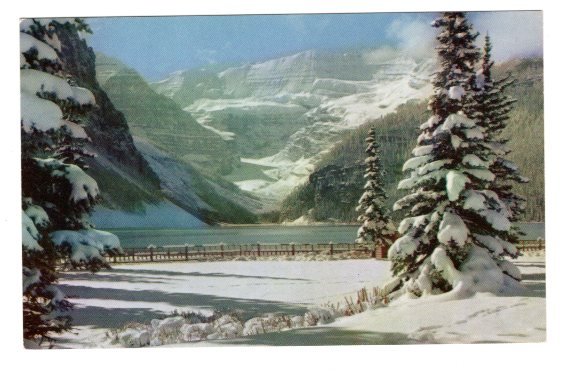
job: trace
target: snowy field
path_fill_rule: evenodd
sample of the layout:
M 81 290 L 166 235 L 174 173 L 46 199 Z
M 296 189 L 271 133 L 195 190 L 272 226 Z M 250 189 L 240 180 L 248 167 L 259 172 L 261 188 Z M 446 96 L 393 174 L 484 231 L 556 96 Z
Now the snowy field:
M 174 310 L 200 312 L 208 315 L 215 311 L 236 311 L 245 320 L 268 313 L 283 313 L 291 316 L 304 314 L 308 308 L 329 303 L 343 303 L 345 297 L 356 297 L 356 292 L 364 287 L 369 289 L 380 285 L 390 277 L 389 262 L 370 259 L 365 260 L 317 261 L 264 261 L 142 264 L 119 265 L 110 271 L 104 271 L 94 275 L 89 273 L 64 273 L 60 281 L 63 290 L 78 307 L 71 313 L 78 333 L 61 336 L 55 345 L 66 348 L 103 347 L 111 346 L 105 336 L 107 330 L 119 328 L 131 322 L 149 324 L 152 319 L 167 315 Z M 525 295 L 514 297 L 498 297 L 491 295 L 477 295 L 470 299 L 437 303 L 424 300 L 401 302 L 348 317 L 342 317 L 329 324 L 224 340 L 215 340 L 181 344 L 177 346 L 238 345 L 315 345 L 362 344 L 466 343 L 483 342 L 539 342 L 545 340 L 546 327 L 545 308 L 545 259 L 543 254 L 531 254 L 516 261 L 522 272 L 527 289 Z

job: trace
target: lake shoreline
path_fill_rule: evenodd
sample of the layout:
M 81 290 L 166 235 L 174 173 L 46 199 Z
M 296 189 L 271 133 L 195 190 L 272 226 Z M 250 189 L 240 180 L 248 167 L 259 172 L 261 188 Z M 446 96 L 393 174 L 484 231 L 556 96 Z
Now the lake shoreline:
M 100 228 L 115 234 L 119 237 L 121 245 L 125 248 L 131 248 L 136 247 L 140 248 L 149 246 L 158 247 L 177 244 L 250 244 L 265 243 L 282 244 L 299 243 L 304 244 L 355 243 L 359 224 L 346 224 L 298 225 L 273 225 L 230 225 L 214 227 L 178 228 Z M 527 234 L 521 239 L 534 240 L 545 237 L 545 223 L 521 223 L 521 229 Z
M 355 226 L 359 227 L 361 223 L 323 222 L 312 222 L 314 223 L 303 224 L 281 223 L 267 223 L 245 224 L 225 223 L 221 223 L 214 225 L 206 225 L 199 227 L 119 227 L 105 227 L 97 228 L 105 231 L 140 230 L 191 230 L 211 228 L 253 228 L 290 227 L 298 228 L 315 227 L 350 227 Z M 519 224 L 537 225 L 541 225 L 545 226 L 545 222 L 532 221 L 534 222 L 522 222 Z

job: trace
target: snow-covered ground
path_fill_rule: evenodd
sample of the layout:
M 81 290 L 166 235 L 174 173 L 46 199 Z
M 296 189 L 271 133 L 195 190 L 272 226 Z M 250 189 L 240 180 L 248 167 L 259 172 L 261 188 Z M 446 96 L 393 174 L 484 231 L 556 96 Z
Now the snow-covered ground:
M 64 292 L 73 297 L 77 307 L 72 313 L 79 332 L 60 337 L 56 345 L 62 347 L 104 347 L 109 345 L 104 335 L 107 330 L 121 327 L 130 322 L 149 323 L 153 319 L 174 311 L 195 311 L 210 315 L 214 310 L 239 312 L 245 320 L 266 313 L 284 313 L 290 315 L 301 315 L 311 306 L 342 302 L 345 297 L 356 297 L 357 290 L 379 286 L 390 277 L 388 261 L 370 259 L 366 260 L 316 261 L 262 261 L 118 265 L 112 270 L 93 275 L 89 273 L 65 273 L 60 280 Z M 477 295 L 470 299 L 437 303 L 420 300 L 396 303 L 349 317 L 341 317 L 331 324 L 225 340 L 199 342 L 179 345 L 199 346 L 214 345 L 317 345 L 350 344 L 470 343 L 475 342 L 537 342 L 545 340 L 546 321 L 545 314 L 545 262 L 544 255 L 533 255 L 517 260 L 528 289 L 524 295 L 515 297 L 496 297 L 492 295 Z

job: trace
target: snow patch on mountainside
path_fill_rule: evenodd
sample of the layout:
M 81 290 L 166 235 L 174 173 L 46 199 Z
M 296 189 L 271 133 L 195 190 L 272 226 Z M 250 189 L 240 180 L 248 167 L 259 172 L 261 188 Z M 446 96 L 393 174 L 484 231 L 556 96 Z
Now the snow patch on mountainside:
M 217 111 L 228 110 L 251 111 L 255 109 L 259 112 L 265 113 L 270 111 L 274 112 L 278 109 L 286 109 L 301 108 L 297 104 L 285 103 L 286 99 L 282 102 L 276 101 L 280 98 L 268 99 L 270 98 L 261 98 L 247 97 L 249 98 L 233 99 L 219 99 L 215 100 L 209 99 L 200 99 L 184 109 L 186 111 L 194 115 L 200 114 L 204 114 Z
M 168 78 L 155 83 L 157 87 L 157 92 L 165 95 L 172 98 L 177 90 L 181 88 L 183 84 L 184 80 L 183 73 L 185 72 L 181 70 L 180 71 L 176 71 L 170 74 Z
M 206 123 L 207 121 L 206 117 L 200 117 L 196 119 L 199 124 L 204 128 L 217 134 L 224 140 L 228 141 L 230 140 L 234 140 L 235 134 L 236 133 L 231 132 L 218 130 L 217 128 L 211 126 Z
M 319 160 L 326 151 L 322 151 L 310 157 L 301 157 L 297 160 L 293 161 L 280 155 L 275 155 L 270 157 L 259 159 L 251 159 L 241 158 L 242 163 L 258 165 L 271 168 L 263 171 L 265 175 L 273 179 L 273 181 L 269 181 L 260 179 L 256 180 L 251 180 L 249 184 L 244 181 L 234 183 L 241 189 L 249 190 L 257 195 L 270 199 L 277 200 L 286 196 L 291 190 L 305 182 L 314 169 L 314 163 Z

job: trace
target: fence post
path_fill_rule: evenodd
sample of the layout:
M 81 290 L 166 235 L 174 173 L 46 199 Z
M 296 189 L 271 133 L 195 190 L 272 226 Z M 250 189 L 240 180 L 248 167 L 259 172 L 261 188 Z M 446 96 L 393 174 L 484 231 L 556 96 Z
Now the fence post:
M 330 247 L 330 251 L 329 252 L 332 257 L 334 251 L 333 246 L 333 242 L 331 242 L 329 243 Z
M 188 261 L 188 246 L 186 246 L 185 249 L 185 260 Z
M 220 250 L 221 250 L 220 254 L 223 259 L 224 255 L 224 246 L 221 242 L 220 246 Z
M 294 256 L 295 254 L 295 244 L 293 243 L 291 243 L 291 255 Z
M 538 240 L 538 250 L 542 250 L 542 240 L 540 237 Z
M 257 243 L 257 256 L 260 257 L 261 251 L 260 247 L 260 243 Z
M 152 263 L 153 259 L 153 249 L 151 246 L 150 250 L 150 254 L 149 258 L 150 256 L 150 260 Z

